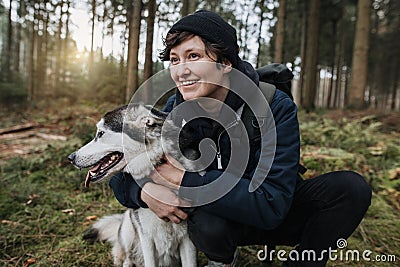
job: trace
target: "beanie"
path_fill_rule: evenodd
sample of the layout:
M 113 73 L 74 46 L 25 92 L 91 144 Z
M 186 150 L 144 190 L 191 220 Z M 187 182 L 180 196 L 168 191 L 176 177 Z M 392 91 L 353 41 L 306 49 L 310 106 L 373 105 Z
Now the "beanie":
M 174 24 L 168 33 L 173 33 L 179 31 L 185 31 L 190 32 L 203 38 L 212 43 L 220 45 L 227 49 L 227 53 L 226 58 L 231 62 L 233 67 L 236 68 L 240 60 L 238 55 L 239 51 L 237 40 L 236 31 L 234 27 L 233 27 L 217 14 L 213 12 L 205 10 L 199 10 L 194 13 L 184 17 Z

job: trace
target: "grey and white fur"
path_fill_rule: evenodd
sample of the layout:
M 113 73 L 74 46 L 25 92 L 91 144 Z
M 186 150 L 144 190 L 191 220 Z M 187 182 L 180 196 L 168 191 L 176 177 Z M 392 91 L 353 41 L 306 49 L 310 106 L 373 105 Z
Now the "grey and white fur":
M 68 157 L 72 164 L 79 168 L 90 168 L 86 177 L 85 185 L 89 186 L 90 182 L 94 183 L 106 180 L 116 173 L 123 172 L 130 173 L 137 182 L 146 177 L 153 171 L 155 166 L 161 162 L 166 154 L 171 155 L 186 168 L 193 169 L 193 162 L 181 154 L 176 138 L 179 128 L 174 125 L 172 121 L 167 119 L 167 115 L 151 107 L 138 104 L 121 107 L 107 113 L 97 124 L 97 130 L 96 137 L 90 142 L 72 154 Z M 129 209 L 123 214 L 116 214 L 103 217 L 92 226 L 83 237 L 92 241 L 108 241 L 112 246 L 112 252 L 115 266 L 143 266 L 147 267 L 158 266 L 196 266 L 196 250 L 188 235 L 186 221 L 178 224 L 161 220 L 149 209 L 140 208 L 135 210 Z M 187 150 L 185 155 L 193 159 L 197 153 Z

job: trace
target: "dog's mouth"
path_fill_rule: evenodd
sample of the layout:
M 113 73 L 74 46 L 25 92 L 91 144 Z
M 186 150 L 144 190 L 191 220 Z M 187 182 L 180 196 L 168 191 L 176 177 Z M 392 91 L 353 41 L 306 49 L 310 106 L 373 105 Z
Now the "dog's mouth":
M 93 166 L 88 172 L 85 181 L 85 187 L 89 187 L 90 182 L 96 182 L 104 178 L 110 169 L 120 162 L 123 157 L 123 153 L 119 152 L 112 152 L 104 157 L 96 163 Z

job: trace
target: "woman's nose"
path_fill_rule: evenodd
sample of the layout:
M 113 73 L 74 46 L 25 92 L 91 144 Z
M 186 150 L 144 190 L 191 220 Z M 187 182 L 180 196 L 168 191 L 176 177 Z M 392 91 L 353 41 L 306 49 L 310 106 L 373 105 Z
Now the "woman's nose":
M 189 65 L 186 63 L 181 63 L 174 66 L 172 71 L 173 71 L 177 77 L 183 77 L 189 75 L 191 73 Z

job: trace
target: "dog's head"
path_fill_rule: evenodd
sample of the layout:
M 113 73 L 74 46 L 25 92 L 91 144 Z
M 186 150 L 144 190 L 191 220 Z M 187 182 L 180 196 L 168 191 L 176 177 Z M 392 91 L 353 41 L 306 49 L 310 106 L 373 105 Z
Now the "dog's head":
M 146 153 L 146 147 L 160 140 L 161 130 L 167 116 L 167 114 L 154 109 L 152 107 L 139 104 L 134 104 L 127 106 L 123 106 L 116 109 L 105 114 L 103 118 L 97 123 L 97 130 L 95 138 L 87 144 L 67 157 L 76 168 L 90 168 L 87 174 L 84 186 L 88 187 L 90 182 L 98 182 L 102 181 L 116 173 L 124 171 L 128 163 Z M 154 156 L 162 157 L 162 149 L 159 154 Z

